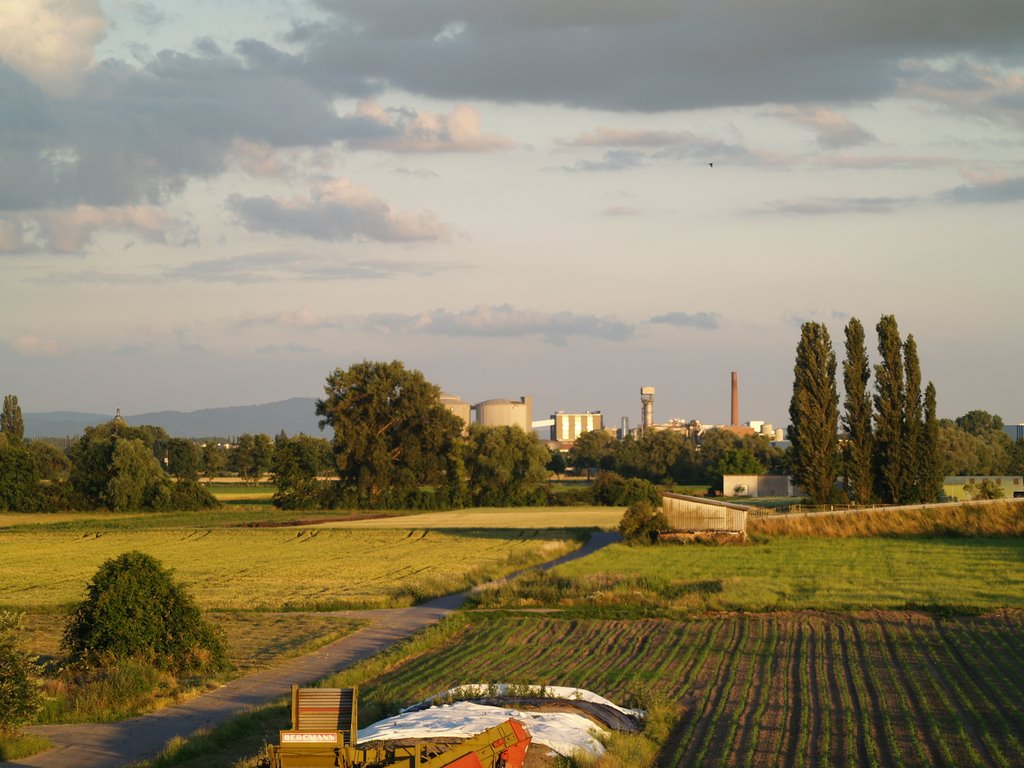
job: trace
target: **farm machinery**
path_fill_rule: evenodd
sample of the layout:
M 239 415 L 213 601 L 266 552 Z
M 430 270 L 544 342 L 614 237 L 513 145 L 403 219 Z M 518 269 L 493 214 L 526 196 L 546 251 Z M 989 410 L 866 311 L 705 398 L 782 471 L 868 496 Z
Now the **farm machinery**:
M 522 768 L 531 737 L 519 721 L 511 719 L 458 743 L 421 742 L 412 744 L 380 741 L 364 744 L 357 744 L 358 689 L 303 688 L 292 685 L 291 729 L 280 731 L 280 744 L 269 746 L 269 757 L 262 763 L 262 768 Z

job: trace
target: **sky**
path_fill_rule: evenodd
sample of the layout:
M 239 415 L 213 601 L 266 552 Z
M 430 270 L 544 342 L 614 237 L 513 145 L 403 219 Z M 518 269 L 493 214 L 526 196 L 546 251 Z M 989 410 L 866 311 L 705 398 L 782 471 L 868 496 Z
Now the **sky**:
M 656 387 L 654 418 L 728 422 L 731 371 L 740 374 L 740 418 L 786 425 L 801 322 L 825 322 L 842 362 L 844 327 L 852 316 L 861 319 L 876 363 L 874 325 L 888 313 L 918 342 L 923 378 L 936 384 L 941 418 L 979 408 L 1024 423 L 1021 298 L 1024 276 L 1024 4 L 1014 0 L 632 0 L 2 0 L 0 21 L 0 392 L 17 394 L 24 412 L 189 410 L 320 396 L 328 373 L 362 360 L 399 360 L 468 402 L 533 395 L 535 419 L 560 411 L 602 410 L 609 425 L 640 420 L 639 388 Z

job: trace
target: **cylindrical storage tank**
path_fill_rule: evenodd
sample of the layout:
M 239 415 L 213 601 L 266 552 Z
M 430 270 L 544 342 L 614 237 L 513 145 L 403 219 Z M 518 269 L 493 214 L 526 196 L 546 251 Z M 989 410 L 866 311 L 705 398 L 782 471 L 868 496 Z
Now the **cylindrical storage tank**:
M 529 420 L 529 410 L 526 403 L 519 401 L 514 401 L 506 399 L 492 399 L 477 404 L 474 408 L 476 412 L 476 423 L 485 426 L 518 426 L 525 431 L 529 431 L 532 427 Z

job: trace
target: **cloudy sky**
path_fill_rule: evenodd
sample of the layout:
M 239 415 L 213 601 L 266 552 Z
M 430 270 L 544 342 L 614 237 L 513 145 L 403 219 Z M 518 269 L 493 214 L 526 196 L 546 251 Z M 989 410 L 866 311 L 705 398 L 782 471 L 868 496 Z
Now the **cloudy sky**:
M 981 408 L 1024 422 L 1024 314 L 1024 3 L 1001 0 L 631 0 L 2 0 L 0 30 L 0 391 L 18 394 L 24 410 L 185 410 L 319 395 L 327 372 L 363 359 L 401 360 L 467 401 L 533 394 L 537 417 L 558 410 L 601 409 L 610 422 L 639 418 L 639 387 L 656 386 L 655 417 L 727 421 L 730 371 L 740 372 L 742 418 L 785 424 L 800 322 L 825 321 L 842 358 L 843 326 L 854 315 L 870 329 L 886 313 L 918 341 L 924 378 L 937 384 L 941 417 Z

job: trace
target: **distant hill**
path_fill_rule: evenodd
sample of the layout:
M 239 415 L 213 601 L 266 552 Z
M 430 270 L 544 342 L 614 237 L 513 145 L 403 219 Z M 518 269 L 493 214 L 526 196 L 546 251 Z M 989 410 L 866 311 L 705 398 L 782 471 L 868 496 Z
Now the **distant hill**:
M 205 409 L 189 412 L 165 411 L 124 416 L 126 423 L 137 426 L 145 424 L 163 427 L 173 437 L 204 437 L 211 436 L 230 437 L 245 433 L 264 433 L 273 437 L 283 429 L 289 436 L 303 432 L 310 435 L 332 437 L 331 430 L 322 433 L 318 430 L 314 398 L 293 398 L 266 404 Z M 80 435 L 86 427 L 109 421 L 113 415 L 73 412 L 24 413 L 25 437 L 60 437 Z

